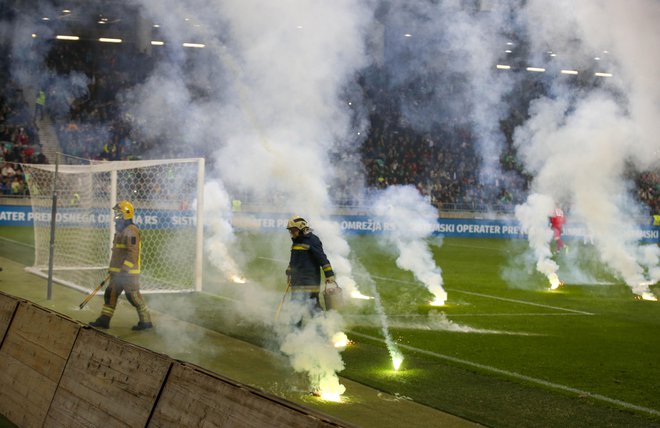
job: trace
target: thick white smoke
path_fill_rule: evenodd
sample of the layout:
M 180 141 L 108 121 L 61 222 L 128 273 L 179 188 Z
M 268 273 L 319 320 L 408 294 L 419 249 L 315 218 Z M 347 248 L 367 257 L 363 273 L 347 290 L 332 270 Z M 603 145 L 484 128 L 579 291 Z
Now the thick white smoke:
M 348 2 L 333 3 L 292 1 L 270 5 L 259 2 L 223 3 L 223 13 L 232 24 L 231 63 L 235 85 L 231 86 L 228 103 L 219 112 L 217 125 L 224 130 L 225 145 L 218 150 L 216 158 L 227 186 L 245 189 L 258 200 L 270 205 L 280 205 L 294 214 L 307 216 L 323 241 L 325 249 L 336 271 L 339 283 L 351 293 L 356 290 L 349 260 L 350 251 L 338 226 L 326 221 L 332 211 L 331 184 L 335 175 L 341 172 L 341 165 L 332 164 L 328 154 L 334 146 L 352 138 L 350 125 L 351 111 L 342 96 L 342 90 L 367 60 L 364 50 L 365 25 L 369 22 L 369 10 Z M 257 3 L 262 12 L 258 16 L 250 12 Z
M 375 215 L 392 225 L 392 229 L 385 232 L 385 239 L 398 250 L 397 266 L 413 273 L 416 279 L 422 283 L 434 297 L 433 302 L 440 305 L 444 304 L 447 298 L 447 294 L 442 286 L 443 282 L 441 270 L 436 264 L 432 253 L 426 240 L 431 236 L 437 225 L 437 211 L 419 192 L 414 186 L 391 186 L 376 196 L 373 205 L 373 211 Z
M 547 205 L 535 203 L 541 197 L 565 204 L 570 214 L 569 221 L 584 222 L 604 263 L 628 285 L 635 294 L 649 293 L 648 284 L 658 281 L 658 249 L 656 245 L 643 247 L 637 242 L 641 234 L 638 224 L 649 214 L 634 202 L 632 185 L 625 176 L 630 170 L 641 171 L 660 165 L 660 155 L 657 141 L 658 123 L 650 118 L 660 115 L 660 91 L 656 84 L 650 84 L 660 70 L 660 61 L 647 54 L 660 34 L 655 22 L 660 16 L 660 5 L 652 1 L 637 2 L 633 9 L 620 2 L 554 2 L 549 9 L 546 2 L 530 1 L 521 17 L 530 27 L 531 51 L 540 51 L 556 45 L 557 55 L 573 58 L 597 58 L 591 68 L 580 72 L 590 73 L 587 82 L 593 79 L 593 72 L 610 72 L 612 77 L 601 81 L 590 92 L 578 93 L 563 84 L 559 76 L 555 77 L 550 96 L 536 100 L 530 108 L 530 120 L 517 130 L 515 140 L 525 165 L 534 176 L 533 191 L 525 205 L 517 211 L 524 226 L 531 230 L 548 216 Z M 547 253 L 530 235 L 530 244 L 537 254 L 539 263 L 545 265 Z
M 273 3 L 252 0 L 233 2 L 214 0 L 163 1 L 142 0 L 143 13 L 159 25 L 167 43 L 195 42 L 206 44 L 199 52 L 171 53 L 139 91 L 125 97 L 134 105 L 132 113 L 152 130 L 150 135 L 209 150 L 217 181 L 213 196 L 206 196 L 205 205 L 216 203 L 217 212 L 209 214 L 216 225 L 206 245 L 221 265 L 233 259 L 227 250 L 232 238 L 223 210 L 228 210 L 227 197 L 244 199 L 243 203 L 260 205 L 306 217 L 320 236 L 337 276 L 338 283 L 349 292 L 356 290 L 349 261 L 350 249 L 337 224 L 328 220 L 333 210 L 333 183 L 344 169 L 329 154 L 338 147 L 343 152 L 358 149 L 350 144 L 355 138 L 353 112 L 343 92 L 354 80 L 354 74 L 369 62 L 364 43 L 366 30 L 372 16 L 369 2 L 360 3 L 344 0 L 334 2 L 289 0 Z M 330 362 L 328 352 L 309 337 L 304 338 L 305 346 L 290 346 L 298 334 L 311 335 L 320 329 L 306 329 L 283 335 L 282 351 L 290 355 L 295 369 L 315 367 L 333 374 L 343 367 L 338 352 Z M 328 377 L 309 372 L 310 381 L 329 383 Z M 249 312 L 250 300 L 273 300 L 263 296 L 245 297 Z M 244 289 L 260 293 L 261 288 L 251 286 Z M 313 321 L 322 324 L 329 321 L 327 317 Z M 316 338 L 325 344 L 325 334 Z
M 637 293 L 648 290 L 642 283 L 657 281 L 656 246 L 642 248 L 637 241 L 640 231 L 637 225 L 649 215 L 634 202 L 629 172 L 658 168 L 660 153 L 657 142 L 659 98 L 657 80 L 660 62 L 655 54 L 660 4 L 651 0 L 636 2 L 634 8 L 622 1 L 553 2 L 517 0 L 469 3 L 452 0 L 440 2 L 387 3 L 384 11 L 387 78 L 393 97 L 399 97 L 403 119 L 415 129 L 434 136 L 436 129 L 449 130 L 456 126 L 469 128 L 481 158 L 480 182 L 492 190 L 493 184 L 508 182 L 508 175 L 498 170 L 504 135 L 499 125 L 512 108 L 516 109 L 508 126 L 522 124 L 515 134 L 515 145 L 525 170 L 534 176 L 530 198 L 517 212 L 525 230 L 531 232 L 537 267 L 546 274 L 553 274 L 558 267 L 549 255 L 550 232 L 547 222 L 552 207 L 562 205 L 574 224 L 584 222 L 605 264 Z M 535 94 L 545 93 L 526 110 L 526 100 Z M 545 73 L 531 73 L 524 70 L 530 66 L 545 68 Z M 579 70 L 579 77 L 561 73 L 561 69 Z M 595 77 L 595 72 L 611 72 L 612 77 Z M 511 71 L 497 70 L 495 64 L 511 66 Z M 511 90 L 517 80 L 523 83 Z
M 345 386 L 340 383 L 335 373 L 344 370 L 344 364 L 338 350 L 334 345 L 332 340 L 335 334 L 343 330 L 344 322 L 337 312 L 331 311 L 324 314 L 319 314 L 304 324 L 303 328 L 292 330 L 287 330 L 283 335 L 280 350 L 291 358 L 292 365 L 295 371 L 307 374 L 312 385 L 318 393 L 325 394 L 321 397 L 336 399 L 345 392 Z
M 552 232 L 548 226 L 548 216 L 554 209 L 556 205 L 552 199 L 546 195 L 533 193 L 528 198 L 525 204 L 517 206 L 515 212 L 516 217 L 520 221 L 523 231 L 527 233 L 530 246 L 533 251 L 536 258 L 536 267 L 538 271 L 549 277 L 557 272 L 559 266 L 552 258 L 552 253 L 550 248 L 550 244 L 552 237 Z
M 235 255 L 230 249 L 236 241 L 236 237 L 231 222 L 231 202 L 228 194 L 219 182 L 215 181 L 209 181 L 205 184 L 204 193 L 204 214 L 206 230 L 205 235 L 206 242 L 205 247 L 207 253 L 210 261 L 224 273 L 227 279 L 235 281 L 244 278 L 235 259 Z

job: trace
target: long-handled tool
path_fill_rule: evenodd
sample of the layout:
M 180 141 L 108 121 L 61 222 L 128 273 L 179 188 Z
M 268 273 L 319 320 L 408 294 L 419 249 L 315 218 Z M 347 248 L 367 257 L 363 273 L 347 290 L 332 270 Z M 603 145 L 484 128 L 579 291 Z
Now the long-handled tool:
M 91 294 L 90 294 L 83 300 L 79 306 L 79 309 L 82 309 L 101 289 L 109 279 L 110 278 L 110 274 L 108 274 L 98 286 L 93 290 Z
M 289 290 L 291 286 L 291 282 L 290 277 L 287 282 L 287 287 L 283 296 L 280 302 L 276 311 L 275 317 L 275 321 L 278 321 L 280 313 L 282 307 Z

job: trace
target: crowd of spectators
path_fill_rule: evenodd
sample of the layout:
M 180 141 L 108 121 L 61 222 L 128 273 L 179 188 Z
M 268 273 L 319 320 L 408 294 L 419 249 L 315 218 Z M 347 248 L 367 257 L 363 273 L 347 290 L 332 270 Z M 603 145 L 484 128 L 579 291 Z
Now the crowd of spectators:
M 511 141 L 513 129 L 525 119 L 527 103 L 519 97 L 508 118 L 501 121 L 500 128 L 505 137 L 497 173 L 491 177 L 479 176 L 482 159 L 476 149 L 478 143 L 470 125 L 459 117 L 448 117 L 435 127 L 420 132 L 406 120 L 392 94 L 383 92 L 373 94 L 363 85 L 366 101 L 372 105 L 367 136 L 360 149 L 367 185 L 373 189 L 399 184 L 413 184 L 435 206 L 442 210 L 460 210 L 511 212 L 516 205 L 525 201 L 531 179 L 518 160 Z M 106 46 L 91 42 L 67 43 L 52 42 L 45 59 L 49 77 L 40 83 L 45 97 L 45 112 L 53 121 L 63 153 L 80 158 L 102 160 L 129 160 L 145 158 L 151 153 L 172 157 L 183 156 L 183 153 L 164 153 L 158 150 L 158 140 L 144 137 L 139 125 L 119 109 L 117 95 L 143 81 L 152 69 L 157 58 L 111 45 Z M 20 90 L 8 82 L 3 82 L 1 103 L 0 138 L 3 142 L 4 161 L 15 164 L 22 162 L 45 162 L 34 143 L 38 144 L 38 138 L 32 117 Z M 646 172 L 637 177 L 638 198 L 656 212 L 660 212 L 660 179 L 657 172 Z M 519 92 L 533 98 L 542 90 L 543 86 L 532 81 Z M 3 170 L 3 192 L 7 189 Z
M 502 151 L 494 177 L 480 176 L 482 158 L 476 149 L 478 143 L 471 127 L 459 118 L 447 114 L 441 125 L 428 132 L 418 132 L 403 118 L 399 106 L 390 99 L 397 97 L 396 91 L 375 90 L 366 85 L 367 99 L 373 103 L 370 119 L 370 130 L 361 150 L 368 186 L 382 188 L 395 184 L 413 184 L 435 206 L 442 210 L 455 210 L 513 212 L 515 206 L 526 200 L 533 177 L 527 172 L 517 156 L 513 141 L 513 131 L 526 119 L 529 102 L 546 91 L 544 83 L 530 79 L 519 83 L 509 103 L 511 110 L 509 116 L 500 121 L 500 131 L 504 137 Z M 637 186 L 637 200 L 648 206 L 652 214 L 660 214 L 660 171 L 647 171 L 633 176 Z
M 475 150 L 474 136 L 467 127 L 459 125 L 450 130 L 437 129 L 431 134 L 421 134 L 397 120 L 374 116 L 370 119 L 371 128 L 367 139 L 363 145 L 362 152 L 368 184 L 373 187 L 380 188 L 398 184 L 413 184 L 426 196 L 433 205 L 445 210 L 464 209 L 476 211 L 494 210 L 499 211 L 511 211 L 515 205 L 525 200 L 529 179 L 515 162 L 510 162 L 510 154 L 502 159 L 503 173 L 496 177 L 492 177 L 485 185 L 479 177 L 480 159 Z
M 660 215 L 660 171 L 653 171 L 651 172 L 645 172 L 639 175 L 636 180 L 637 190 L 637 196 L 639 200 L 647 204 L 651 210 L 652 213 L 656 215 Z
M 33 115 L 21 88 L 13 81 L 9 77 L 8 61 L 0 61 L 0 172 L 1 176 L 0 189 L 0 194 L 4 196 L 24 196 L 29 194 L 25 176 L 20 164 L 29 163 L 47 163 L 39 142 L 39 135 L 33 119 Z M 10 58 L 9 52 L 6 47 L 0 45 L 0 55 L 4 58 Z
M 148 57 L 113 45 L 101 45 L 88 41 L 74 43 L 53 43 L 46 57 L 46 61 L 50 74 L 42 83 L 47 99 L 46 110 L 53 121 L 63 153 L 85 159 L 104 160 L 129 160 L 141 158 L 143 154 L 151 150 L 153 143 L 139 136 L 139 129 L 133 125 L 129 117 L 121 112 L 118 106 L 117 94 L 141 81 L 149 67 L 150 62 Z

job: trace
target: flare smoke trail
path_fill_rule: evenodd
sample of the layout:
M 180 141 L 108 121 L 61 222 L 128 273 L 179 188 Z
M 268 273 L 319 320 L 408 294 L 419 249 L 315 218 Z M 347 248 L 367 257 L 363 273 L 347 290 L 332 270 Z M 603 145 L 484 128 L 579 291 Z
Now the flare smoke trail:
M 352 113 L 343 97 L 343 90 L 352 80 L 354 73 L 366 64 L 363 40 L 365 36 L 364 22 L 369 22 L 370 12 L 362 5 L 357 7 L 351 2 L 328 3 L 292 1 L 270 5 L 256 2 L 263 13 L 258 16 L 250 13 L 249 3 L 223 3 L 223 12 L 232 24 L 231 56 L 239 67 L 238 84 L 231 87 L 229 98 L 241 102 L 229 104 L 220 111 L 218 126 L 224 130 L 225 145 L 217 151 L 217 158 L 227 186 L 247 189 L 257 200 L 278 206 L 285 205 L 289 210 L 310 220 L 320 235 L 341 285 L 352 293 L 355 288 L 348 259 L 350 250 L 338 227 L 325 220 L 332 210 L 331 185 L 336 177 L 342 174 L 341 166 L 332 164 L 329 155 L 331 149 L 338 144 L 345 149 L 347 141 L 354 141 L 351 125 Z
M 350 292 L 355 288 L 349 258 L 350 249 L 337 225 L 327 220 L 333 206 L 333 183 L 354 165 L 345 166 L 335 161 L 351 156 L 330 156 L 338 153 L 348 155 L 357 150 L 357 134 L 354 129 L 356 112 L 348 106 L 347 88 L 354 84 L 354 74 L 368 63 L 364 42 L 366 30 L 373 17 L 369 2 L 357 3 L 345 0 L 330 3 L 321 1 L 304 2 L 295 0 L 273 3 L 251 0 L 236 2 L 209 0 L 169 1 L 141 0 L 145 15 L 157 23 L 167 36 L 165 42 L 178 46 L 184 41 L 202 42 L 206 47 L 195 52 L 175 53 L 173 48 L 168 54 L 166 63 L 162 64 L 139 91 L 126 97 L 134 104 L 133 114 L 153 128 L 153 133 L 184 144 L 210 148 L 219 180 L 216 188 L 219 198 L 226 192 L 247 202 L 261 204 L 305 217 L 317 231 L 334 268 L 339 284 Z M 282 335 L 282 350 L 306 352 L 302 360 L 317 359 L 311 366 L 321 367 L 333 374 L 340 366 L 334 362 L 327 367 L 327 352 L 320 348 L 301 349 L 288 347 L 290 337 Z M 293 352 L 292 361 L 297 368 L 300 360 Z M 310 380 L 320 383 L 320 378 L 310 372 Z M 350 93 L 350 97 L 354 102 L 360 94 Z M 202 97 L 195 88 L 202 88 Z
M 425 240 L 431 236 L 437 224 L 437 211 L 419 192 L 414 186 L 390 186 L 377 196 L 373 205 L 374 214 L 394 226 L 391 231 L 386 232 L 386 239 L 396 246 L 399 253 L 396 263 L 398 267 L 412 272 L 417 280 L 421 281 L 434 297 L 433 302 L 440 305 L 444 304 L 448 296 L 442 286 L 443 282 L 440 268 L 436 265 L 431 252 Z
M 548 217 L 539 214 L 542 213 L 551 213 L 556 205 L 551 198 L 541 194 L 531 194 L 528 198 L 525 204 L 517 206 L 515 212 L 516 217 L 520 222 L 524 231 L 528 236 L 528 240 L 536 258 L 536 269 L 547 277 L 555 276 L 559 267 L 556 262 L 552 259 L 552 253 L 550 247 L 550 243 L 553 235 L 551 230 L 548 226 Z
M 351 151 L 356 152 L 358 143 L 353 127 L 355 110 L 349 109 L 344 91 L 353 84 L 354 73 L 368 62 L 364 49 L 365 27 L 372 19 L 368 4 L 356 5 L 346 0 L 329 5 L 319 2 L 290 1 L 271 5 L 256 1 L 236 2 L 190 2 L 172 4 L 172 9 L 150 1 L 143 1 L 148 14 L 165 30 L 170 26 L 178 30 L 177 37 L 192 33 L 191 38 L 205 41 L 208 54 L 202 54 L 204 61 L 196 59 L 194 69 L 181 63 L 173 70 L 170 63 L 160 68 L 133 100 L 145 122 L 157 126 L 160 135 L 178 136 L 187 143 L 214 148 L 214 159 L 223 184 L 230 194 L 249 197 L 253 202 L 286 209 L 311 221 L 323 240 L 341 286 L 352 292 L 357 291 L 349 260 L 350 250 L 338 227 L 326 220 L 332 209 L 332 183 L 354 167 L 353 162 L 334 164 L 329 156 L 336 150 L 350 158 Z M 192 73 L 213 97 L 196 100 L 184 82 L 184 75 Z M 198 26 L 183 28 L 172 22 L 173 10 L 179 10 Z M 181 118 L 181 122 L 168 120 L 171 116 Z M 350 93 L 351 99 L 359 98 L 359 93 Z
M 526 203 L 517 212 L 524 227 L 533 230 L 548 217 L 548 205 L 537 203 L 541 198 L 569 207 L 569 219 L 584 222 L 604 263 L 626 283 L 636 295 L 649 293 L 648 284 L 658 282 L 658 254 L 660 250 L 656 245 L 642 247 L 638 242 L 640 234 L 638 223 L 649 214 L 633 200 L 633 182 L 626 178 L 632 173 L 660 166 L 660 151 L 657 144 L 659 125 L 652 118 L 660 114 L 660 91 L 654 81 L 660 73 L 660 62 L 656 56 L 649 55 L 660 35 L 656 22 L 660 17 L 660 4 L 652 1 L 639 1 L 632 9 L 622 2 L 582 2 L 578 5 L 568 1 L 554 2 L 550 8 L 545 2 L 530 1 L 519 18 L 529 25 L 531 52 L 542 52 L 550 46 L 569 63 L 579 64 L 582 58 L 600 58 L 581 73 L 610 72 L 613 77 L 590 82 L 593 77 L 584 78 L 591 91 L 575 91 L 556 76 L 552 82 L 549 96 L 536 99 L 530 107 L 530 120 L 515 132 L 515 142 L 528 170 L 534 174 L 532 191 Z M 529 240 L 541 265 L 547 259 L 547 242 Z
M 381 329 L 382 335 L 385 341 L 386 346 L 395 370 L 398 370 L 404 359 L 403 355 L 396 343 L 393 339 L 390 330 L 389 322 L 378 291 L 375 283 L 370 276 L 366 275 L 364 281 L 369 290 L 369 292 L 373 297 L 377 320 L 376 323 Z
M 435 135 L 439 130 L 450 133 L 447 143 L 461 138 L 450 134 L 456 127 L 469 129 L 473 134 L 467 143 L 476 145 L 481 155 L 480 182 L 496 192 L 498 183 L 514 193 L 523 189 L 515 175 L 498 171 L 505 133 L 500 131 L 498 122 L 514 109 L 510 126 L 527 121 L 516 131 L 515 144 L 526 171 L 535 175 L 530 198 L 518 212 L 524 228 L 531 232 L 537 266 L 545 272 L 554 272 L 557 266 L 547 257 L 549 237 L 544 233 L 549 212 L 544 200 L 563 205 L 571 221 L 585 223 L 605 263 L 638 293 L 648 289 L 639 282 L 657 282 L 657 246 L 640 248 L 636 241 L 639 231 L 637 224 L 647 213 L 632 201 L 632 187 L 625 176 L 631 170 L 644 171 L 658 167 L 660 152 L 657 148 L 659 98 L 657 84 L 658 58 L 648 53 L 656 51 L 658 3 L 647 0 L 636 3 L 633 9 L 621 1 L 555 2 L 509 0 L 502 2 L 477 2 L 472 5 L 457 1 L 401 3 L 390 4 L 383 14 L 386 25 L 386 57 L 388 96 L 397 97 L 404 121 L 417 130 Z M 527 105 L 539 86 L 547 85 L 547 95 Z M 562 68 L 579 70 L 579 77 L 572 79 L 560 73 Z M 524 71 L 527 66 L 545 67 L 546 73 L 531 74 Z M 613 77 L 594 81 L 594 72 L 613 72 Z M 501 60 L 512 67 L 512 71 L 499 71 L 494 67 Z
M 231 223 L 231 202 L 228 195 L 220 183 L 216 181 L 210 181 L 205 184 L 204 194 L 204 206 L 207 230 L 206 233 L 206 250 L 209 256 L 210 261 L 224 273 L 228 280 L 234 280 L 238 277 L 242 277 L 240 269 L 230 249 L 236 240 Z
M 280 350 L 291 358 L 292 365 L 295 371 L 307 373 L 311 385 L 323 394 L 321 398 L 329 398 L 335 401 L 345 392 L 345 386 L 340 383 L 335 373 L 344 370 L 344 364 L 338 351 L 334 346 L 332 339 L 337 332 L 343 331 L 343 320 L 337 312 L 330 311 L 324 314 L 320 314 L 304 324 L 303 328 L 291 331 L 287 329 L 278 333 L 283 335 Z
M 394 341 L 389 331 L 389 323 L 380 299 L 380 295 L 374 286 L 372 292 L 374 296 L 375 305 L 384 339 L 395 370 L 398 370 L 404 358 L 399 348 Z

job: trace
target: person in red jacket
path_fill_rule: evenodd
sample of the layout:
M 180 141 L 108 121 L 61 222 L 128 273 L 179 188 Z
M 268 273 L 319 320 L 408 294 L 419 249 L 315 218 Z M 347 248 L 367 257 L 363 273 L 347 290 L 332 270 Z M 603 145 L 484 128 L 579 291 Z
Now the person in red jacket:
M 563 227 L 565 223 L 565 216 L 563 210 L 560 208 L 556 208 L 551 215 L 549 219 L 552 231 L 553 231 L 553 239 L 555 243 L 555 252 L 558 253 L 565 248 L 564 243 L 562 239 Z

